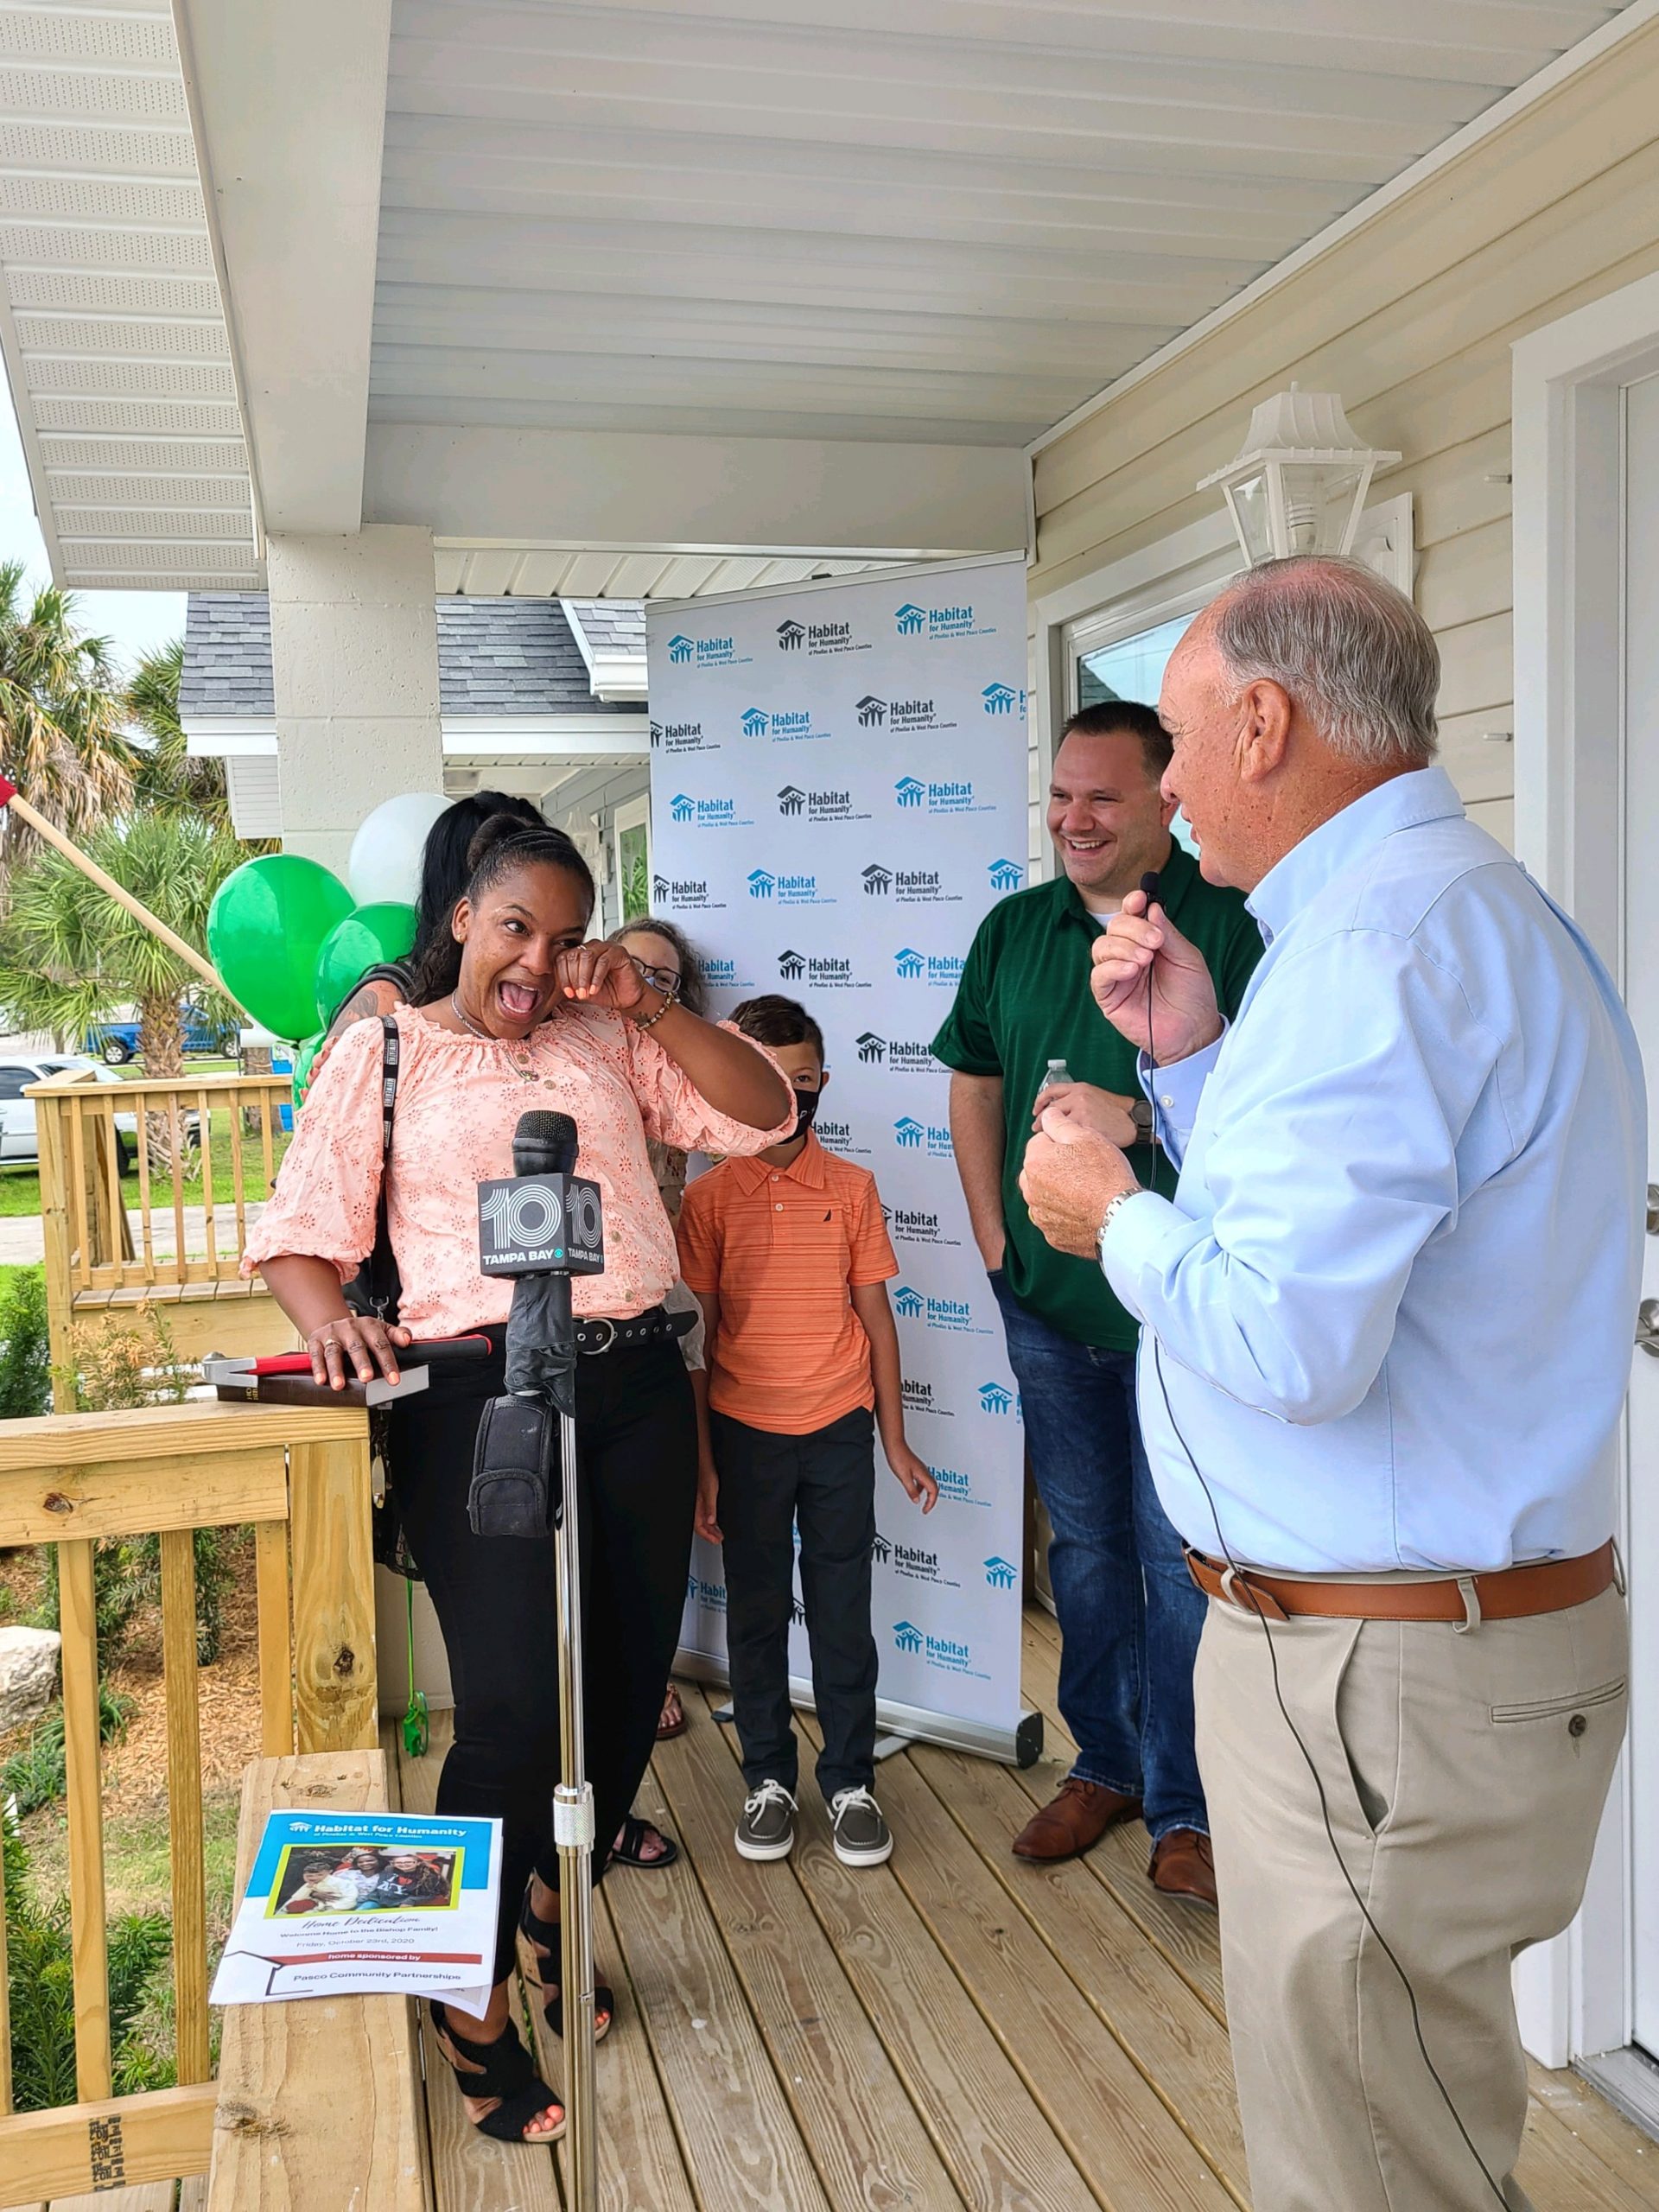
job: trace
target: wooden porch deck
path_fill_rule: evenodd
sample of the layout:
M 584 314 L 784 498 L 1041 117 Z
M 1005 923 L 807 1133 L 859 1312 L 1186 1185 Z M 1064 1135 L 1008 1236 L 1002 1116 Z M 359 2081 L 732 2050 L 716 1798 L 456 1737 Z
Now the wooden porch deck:
M 933 1748 L 914 1747 L 883 1765 L 879 1787 L 899 1842 L 889 1867 L 855 1875 L 835 1861 L 817 1797 L 803 1798 L 803 1834 L 791 1862 L 758 1866 L 738 1859 L 729 1840 L 741 1789 L 730 1731 L 715 1725 L 706 1697 L 689 1691 L 690 1731 L 660 1750 L 641 1802 L 681 1840 L 682 1861 L 664 1873 L 618 1870 L 600 1893 L 599 1968 L 619 1991 L 620 2020 L 599 2053 L 606 2212 L 1224 2212 L 1249 2203 L 1228 2062 L 1215 1923 L 1199 1910 L 1165 1903 L 1146 1881 L 1144 1832 L 1116 1831 L 1084 1860 L 1041 1871 L 1011 1858 L 1009 1837 L 1058 1783 L 1067 1748 L 1055 1701 L 1058 1641 L 1052 1620 L 1033 1608 L 1026 1622 L 1026 1692 L 1050 1727 L 1051 1757 L 1025 1774 Z M 1659 2206 L 1659 2150 L 1571 2075 L 1536 2073 L 1522 2177 L 1539 2212 L 1654 2212 Z M 437 2212 L 549 2212 L 562 2204 L 562 2166 L 544 2151 L 490 2145 L 467 2127 L 450 2074 L 427 2042 L 428 2120 Z M 426 1758 L 397 1761 L 404 1805 L 429 1805 L 448 1732 L 443 1715 Z M 556 2044 L 543 2050 L 545 2078 L 560 2081 Z

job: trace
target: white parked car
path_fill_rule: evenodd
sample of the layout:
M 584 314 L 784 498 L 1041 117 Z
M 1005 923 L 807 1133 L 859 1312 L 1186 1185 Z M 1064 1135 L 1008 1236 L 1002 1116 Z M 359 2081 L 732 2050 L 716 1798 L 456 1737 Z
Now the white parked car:
M 86 1055 L 47 1053 L 0 1057 L 0 1164 L 36 1161 L 39 1155 L 35 1103 L 22 1093 L 51 1076 L 70 1070 L 88 1070 L 98 1082 L 126 1088 L 116 1071 Z M 122 1173 L 129 1173 L 136 1162 L 137 1117 L 133 1112 L 118 1112 L 114 1117 Z

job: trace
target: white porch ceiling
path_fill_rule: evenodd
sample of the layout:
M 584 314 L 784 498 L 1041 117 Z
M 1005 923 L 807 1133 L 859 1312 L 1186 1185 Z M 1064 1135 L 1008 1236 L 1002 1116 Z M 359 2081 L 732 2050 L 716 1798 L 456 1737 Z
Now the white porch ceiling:
M 253 588 L 262 581 L 243 421 L 168 0 L 128 0 L 105 7 L 31 0 L 0 10 L 0 338 L 54 578 L 74 588 Z
M 596 600 L 681 599 L 855 574 L 893 564 L 875 560 L 643 553 L 471 549 L 439 543 L 435 549 L 437 591 L 470 595 L 551 596 Z
M 371 390 L 372 421 L 1020 446 L 1203 315 L 1618 10 L 1581 0 L 394 0 Z

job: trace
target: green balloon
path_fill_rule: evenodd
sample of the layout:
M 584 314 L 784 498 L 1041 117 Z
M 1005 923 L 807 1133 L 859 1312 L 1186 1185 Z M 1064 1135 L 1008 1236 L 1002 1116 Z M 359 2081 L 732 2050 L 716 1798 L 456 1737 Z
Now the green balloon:
M 303 1104 L 305 1091 L 313 1064 L 323 1041 L 324 1033 L 320 1031 L 298 1046 L 295 1062 L 292 1092 L 294 1103 L 296 1109 Z
M 244 863 L 222 883 L 210 907 L 207 927 L 209 952 L 228 992 L 263 1027 L 291 1042 L 309 1035 L 317 1024 L 314 986 L 318 954 L 329 932 L 352 911 L 351 893 L 331 872 L 308 858 L 283 854 L 262 856 Z
M 359 906 L 336 925 L 321 947 L 315 973 L 315 1015 L 326 1027 L 366 969 L 375 964 L 402 959 L 414 945 L 416 914 L 412 906 L 388 901 Z

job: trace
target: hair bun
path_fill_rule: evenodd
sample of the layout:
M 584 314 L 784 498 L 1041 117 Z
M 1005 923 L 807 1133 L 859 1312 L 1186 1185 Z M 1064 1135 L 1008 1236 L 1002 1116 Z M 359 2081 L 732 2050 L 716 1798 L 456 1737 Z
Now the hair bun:
M 467 846 L 466 860 L 469 875 L 475 872 L 486 858 L 500 846 L 514 837 L 533 836 L 538 834 L 537 829 L 512 812 L 500 811 L 488 817 L 474 834 Z

